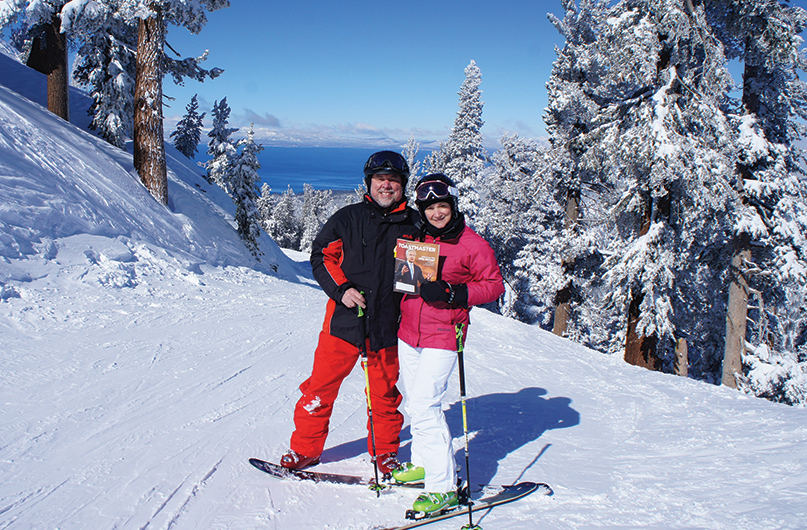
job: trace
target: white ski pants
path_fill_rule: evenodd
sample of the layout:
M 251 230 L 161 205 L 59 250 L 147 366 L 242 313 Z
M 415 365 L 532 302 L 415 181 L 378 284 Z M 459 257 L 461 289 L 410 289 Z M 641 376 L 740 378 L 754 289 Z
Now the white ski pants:
M 398 344 L 398 352 L 400 368 L 400 380 L 403 386 L 404 408 L 409 417 L 412 436 L 411 452 L 413 465 L 425 467 L 425 492 L 444 493 L 456 490 L 456 468 L 451 434 L 443 410 L 443 401 L 447 391 L 449 378 L 457 361 L 457 352 L 432 348 L 415 348 L 399 339 Z

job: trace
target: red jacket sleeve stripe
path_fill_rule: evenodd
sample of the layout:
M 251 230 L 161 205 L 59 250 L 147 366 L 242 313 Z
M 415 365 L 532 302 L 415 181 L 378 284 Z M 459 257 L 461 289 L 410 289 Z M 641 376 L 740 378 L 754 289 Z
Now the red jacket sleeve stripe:
M 328 244 L 323 250 L 323 264 L 336 285 L 339 286 L 349 281 L 343 272 L 341 266 L 343 259 L 343 244 L 341 238 Z

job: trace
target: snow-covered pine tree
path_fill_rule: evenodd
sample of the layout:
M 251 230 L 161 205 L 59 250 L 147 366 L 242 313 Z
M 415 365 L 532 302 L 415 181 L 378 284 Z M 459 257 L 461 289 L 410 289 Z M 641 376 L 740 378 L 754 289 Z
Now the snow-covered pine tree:
M 459 92 L 459 108 L 446 148 L 447 162 L 445 166 L 445 174 L 454 180 L 459 190 L 459 208 L 466 214 L 469 224 L 473 224 L 479 208 L 479 190 L 482 184 L 481 179 L 487 157 L 483 145 L 483 137 L 481 131 L 483 125 L 482 114 L 484 103 L 481 99 L 481 91 L 479 87 L 481 80 L 481 72 L 473 59 L 465 69 L 465 79 Z
M 491 167 L 485 170 L 488 193 L 484 204 L 478 211 L 475 228 L 488 242 L 494 250 L 505 281 L 506 292 L 502 306 L 496 308 L 503 314 L 530 323 L 537 322 L 546 325 L 551 318 L 546 309 L 546 298 L 542 290 L 554 261 L 553 256 L 544 253 L 557 225 L 557 208 L 542 186 L 542 174 L 546 171 L 544 153 L 536 142 L 520 138 L 516 135 L 505 135 L 501 140 L 501 149 L 495 152 L 491 158 Z M 536 251 L 535 260 L 531 260 L 532 254 L 521 256 L 527 247 Z
M 26 64 L 47 76 L 47 106 L 49 111 L 69 122 L 69 102 L 68 33 L 62 31 L 61 12 L 68 0 L 7 0 L 0 3 L 0 29 L 20 23 L 28 29 L 25 39 L 25 47 L 28 53 Z
M 166 23 L 184 27 L 193 33 L 199 33 L 206 22 L 205 10 L 212 11 L 229 6 L 229 0 L 121 0 L 124 11 L 139 21 L 138 36 L 137 70 L 135 82 L 134 111 L 134 165 L 142 181 L 156 199 L 163 204 L 168 202 L 163 126 L 163 96 L 162 85 L 167 63 L 164 52 Z
M 310 253 L 312 242 L 320 231 L 327 220 L 327 216 L 332 198 L 332 190 L 317 190 L 308 184 L 304 184 L 304 191 L 303 204 L 301 216 L 301 233 L 299 247 L 299 251 Z
M 578 314 L 594 319 L 587 323 L 571 315 L 569 336 L 579 333 L 585 342 L 610 352 L 624 351 L 626 361 L 671 372 L 676 341 L 682 337 L 698 342 L 715 334 L 702 332 L 709 320 L 703 316 L 714 312 L 714 300 L 703 300 L 703 292 L 718 292 L 720 279 L 706 261 L 719 253 L 728 231 L 725 220 L 736 203 L 736 195 L 728 184 L 732 170 L 730 129 L 720 103 L 731 85 L 721 47 L 710 34 L 702 10 L 692 10 L 690 2 L 678 0 L 652 1 L 639 0 L 608 6 L 606 2 L 580 2 L 581 13 L 575 17 L 574 50 L 568 57 L 558 56 L 565 72 L 557 86 L 565 88 L 555 92 L 562 115 L 552 141 L 554 148 L 568 151 L 557 159 L 601 189 L 588 190 L 609 209 L 613 230 L 594 239 L 606 259 L 601 268 L 602 287 L 585 293 L 582 303 L 589 306 Z M 699 344 L 689 354 L 699 368 L 694 375 L 707 376 L 712 364 L 708 345 Z M 557 195 L 565 202 L 570 187 L 557 186 Z M 610 189 L 622 194 L 614 201 Z M 568 0 L 563 6 L 570 8 L 575 4 Z
M 448 162 L 448 147 L 446 143 L 441 142 L 435 150 L 425 157 L 423 164 L 423 175 L 438 173 L 442 173 L 446 174 L 446 169 Z
M 134 91 L 136 68 L 137 29 L 135 24 L 124 16 L 119 9 L 120 2 L 116 0 L 94 1 L 91 5 L 73 1 L 68 3 L 62 13 L 62 28 L 70 33 L 79 44 L 73 68 L 73 76 L 76 81 L 87 88 L 93 100 L 90 111 L 93 117 L 90 128 L 97 131 L 99 136 L 117 147 L 124 147 L 126 140 L 132 136 L 134 112 Z
M 131 137 L 133 132 L 135 55 L 134 48 L 127 43 L 120 41 L 115 33 L 99 33 L 81 48 L 77 55 L 74 67 L 74 80 L 90 87 L 90 94 L 93 100 L 89 110 L 93 117 L 90 128 L 97 131 L 100 137 L 116 147 L 123 148 L 127 139 Z
M 407 161 L 410 169 L 410 174 L 405 191 L 405 197 L 409 198 L 411 205 L 414 201 L 414 192 L 415 186 L 420 175 L 420 167 L 421 163 L 417 160 L 417 156 L 420 144 L 415 141 L 414 135 L 411 135 L 406 145 L 402 147 L 402 154 Z
M 262 146 L 254 142 L 254 128 L 251 124 L 246 137 L 238 142 L 239 152 L 232 162 L 232 166 L 227 173 L 229 180 L 227 187 L 236 207 L 235 218 L 238 233 L 251 253 L 258 259 L 263 254 L 260 250 L 258 243 L 260 235 L 260 213 L 258 205 L 258 184 L 261 180 L 257 170 L 261 167 L 257 157 L 258 153 L 263 150 Z
M 547 182 L 560 208 L 565 212 L 563 230 L 558 232 L 552 248 L 556 251 L 550 259 L 562 263 L 553 281 L 558 288 L 553 296 L 554 312 L 552 332 L 563 337 L 567 332 L 569 318 L 573 317 L 573 300 L 583 313 L 587 305 L 579 303 L 584 291 L 593 292 L 591 281 L 596 276 L 588 273 L 588 267 L 580 265 L 601 262 L 597 245 L 586 244 L 587 234 L 595 230 L 606 216 L 599 208 L 600 203 L 614 203 L 607 195 L 609 184 L 597 168 L 587 163 L 586 150 L 575 148 L 578 139 L 583 139 L 588 132 L 588 124 L 594 122 L 599 106 L 591 92 L 583 89 L 580 75 L 597 55 L 596 28 L 607 14 L 607 2 L 582 0 L 578 9 L 573 0 L 562 0 L 565 14 L 562 20 L 549 13 L 549 19 L 564 37 L 566 44 L 562 50 L 557 50 L 558 57 L 548 83 L 549 103 L 544 117 L 550 137 L 551 149 L 547 152 L 548 164 Z M 546 259 L 540 253 L 549 251 L 549 247 L 537 247 L 538 256 L 522 256 L 523 261 L 541 263 Z M 571 334 L 581 338 L 582 329 L 573 329 Z M 578 318 L 577 327 L 585 326 L 586 318 Z M 588 289 L 581 288 L 583 281 L 589 285 Z M 605 200 L 598 199 L 599 195 L 605 195 Z M 596 82 L 591 78 L 589 86 Z M 579 310 L 576 317 L 583 316 Z
M 216 184 L 231 196 L 231 191 L 228 187 L 229 178 L 228 174 L 232 166 L 232 162 L 236 154 L 236 146 L 230 136 L 239 129 L 227 127 L 231 110 L 225 97 L 220 101 L 215 101 L 211 113 L 213 117 L 212 128 L 208 134 L 209 138 L 207 154 L 213 158 L 203 165 L 207 171 L 206 177 L 209 182 Z
M 156 200 L 166 206 L 168 202 L 167 177 L 164 142 L 163 105 L 164 48 L 166 29 L 164 6 L 158 0 L 152 0 L 147 3 L 138 2 L 144 13 L 139 19 L 134 100 L 133 143 L 133 158 L 134 166 L 142 182 Z
M 348 194 L 345 199 L 345 205 L 354 204 L 354 203 L 363 202 L 364 198 L 368 193 L 365 182 L 363 181 L 355 187 L 352 194 Z
M 206 112 L 198 114 L 198 107 L 197 96 L 196 93 L 186 107 L 186 112 L 182 119 L 178 122 L 175 130 L 169 136 L 174 139 L 174 147 L 189 159 L 193 159 L 198 151 L 198 147 L 201 137 L 201 130 Z
M 264 227 L 269 235 L 282 248 L 290 249 L 294 250 L 299 249 L 300 237 L 300 228 L 296 213 L 296 207 L 297 199 L 290 185 L 287 189 L 276 202 L 269 219 L 264 221 Z
M 94 101 L 90 110 L 93 115 L 92 128 L 98 131 L 100 137 L 121 148 L 134 131 L 134 98 L 137 65 L 138 27 L 144 12 L 139 3 L 133 0 L 70 0 L 64 6 L 60 14 L 62 30 L 78 48 L 73 70 L 74 79 L 87 86 Z M 185 77 L 199 81 L 218 76 L 223 70 L 216 68 L 209 70 L 202 69 L 198 64 L 208 56 L 206 51 L 201 57 L 181 59 L 170 58 L 163 54 L 160 62 L 164 73 L 170 74 L 176 84 L 182 84 Z
M 259 219 L 261 226 L 267 233 L 271 235 L 270 231 L 272 211 L 276 202 L 274 197 L 271 192 L 271 186 L 267 183 L 264 182 L 261 187 L 257 203 Z
M 794 142 L 806 135 L 803 121 L 807 116 L 807 84 L 798 78 L 798 70 L 807 70 L 807 58 L 798 51 L 803 41 L 799 35 L 807 24 L 807 11 L 771 0 L 705 0 L 705 5 L 716 34 L 724 45 L 729 58 L 741 60 L 744 65 L 741 102 L 742 114 L 736 121 L 739 132 L 735 185 L 743 203 L 732 228 L 733 246 L 722 382 L 773 400 L 793 404 L 807 404 L 807 321 L 802 304 L 807 292 L 807 214 L 807 193 L 798 162 L 800 153 Z M 756 347 L 745 356 L 748 342 Z

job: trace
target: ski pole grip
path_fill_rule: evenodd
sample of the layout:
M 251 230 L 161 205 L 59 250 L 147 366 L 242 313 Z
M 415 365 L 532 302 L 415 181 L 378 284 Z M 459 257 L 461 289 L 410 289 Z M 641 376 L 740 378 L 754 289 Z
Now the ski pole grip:
M 458 353 L 464 351 L 463 340 L 463 332 L 465 324 L 463 323 L 459 323 L 455 325 L 457 351 Z

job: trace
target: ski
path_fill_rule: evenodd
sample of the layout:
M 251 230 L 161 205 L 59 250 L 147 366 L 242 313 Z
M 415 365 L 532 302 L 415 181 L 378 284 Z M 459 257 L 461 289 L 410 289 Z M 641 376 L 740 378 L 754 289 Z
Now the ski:
M 298 480 L 309 480 L 317 483 L 321 482 L 337 484 L 360 485 L 366 486 L 370 488 L 376 488 L 374 479 L 368 479 L 358 476 L 324 472 L 305 470 L 293 470 L 285 468 L 277 464 L 254 458 L 250 458 L 249 463 L 258 469 L 276 478 Z M 388 487 L 400 487 L 423 488 L 423 483 L 398 483 L 394 482 L 388 483 L 382 482 L 381 489 Z
M 545 495 L 553 495 L 551 487 L 544 483 L 522 482 L 514 485 L 501 487 L 497 493 L 472 502 L 471 511 L 475 512 L 516 501 L 538 490 Z M 461 505 L 447 511 L 443 511 L 436 515 L 418 517 L 412 522 L 401 526 L 380 528 L 374 530 L 406 530 L 419 527 L 446 519 L 468 514 L 469 510 L 467 506 Z M 407 519 L 414 515 L 410 509 L 407 513 Z

